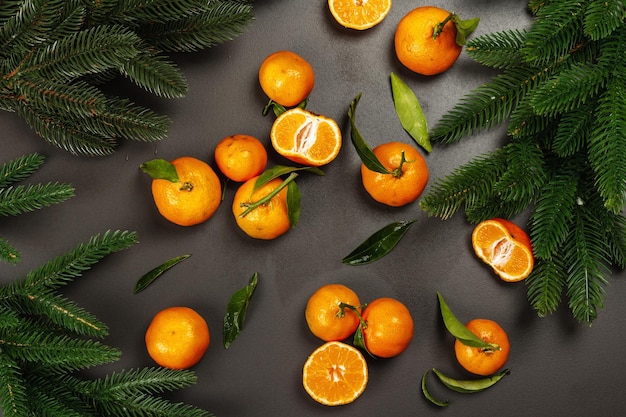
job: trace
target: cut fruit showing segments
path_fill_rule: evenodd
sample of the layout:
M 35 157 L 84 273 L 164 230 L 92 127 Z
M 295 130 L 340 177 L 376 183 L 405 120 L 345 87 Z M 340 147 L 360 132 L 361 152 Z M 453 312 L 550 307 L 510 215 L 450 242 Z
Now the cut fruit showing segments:
M 534 264 L 531 241 L 525 231 L 515 224 L 505 219 L 494 218 L 479 223 L 474 229 L 472 235 L 472 245 L 476 254 L 482 261 L 491 266 L 496 274 L 504 281 L 513 282 L 525 279 L 532 271 Z
M 307 393 L 316 401 L 322 404 L 330 406 L 344 405 L 353 402 L 362 394 L 366 387 L 368 380 L 368 369 L 366 361 L 362 353 L 354 347 L 342 342 L 332 341 L 324 344 L 316 349 L 308 358 L 304 365 L 303 372 L 303 386 Z
M 328 0 L 329 9 L 332 15 L 338 23 L 347 28 L 359 30 L 364 30 L 373 27 L 382 21 L 387 15 L 391 8 L 392 0 Z
M 270 134 L 272 146 L 280 155 L 294 162 L 308 166 L 320 166 L 328 164 L 337 157 L 342 145 L 342 135 L 339 126 L 333 119 L 299 108 L 293 108 L 282 113 L 273 123 Z

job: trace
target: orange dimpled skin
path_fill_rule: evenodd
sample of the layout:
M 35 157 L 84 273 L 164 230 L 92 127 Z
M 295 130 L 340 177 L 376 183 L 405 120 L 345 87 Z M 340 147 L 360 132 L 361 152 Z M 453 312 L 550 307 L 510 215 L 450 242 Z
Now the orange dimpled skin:
M 191 157 L 180 157 L 170 162 L 175 168 L 180 181 L 174 182 L 164 179 L 153 179 L 152 184 L 152 192 L 155 203 L 160 214 L 168 220 L 182 226 L 192 226 L 208 220 L 217 210 L 221 202 L 222 197 L 220 180 L 212 168 L 201 160 Z
M 363 186 L 371 197 L 378 202 L 395 207 L 406 205 L 414 201 L 421 195 L 427 184 L 429 177 L 428 167 L 424 158 L 417 149 L 409 145 L 398 142 L 390 142 L 374 147 L 373 152 L 385 168 L 392 173 L 380 173 L 369 169 L 362 163 L 361 168 L 361 174 Z M 404 154 L 405 162 L 401 164 L 403 152 Z
M 243 182 L 262 173 L 267 164 L 268 157 L 267 152 L 260 140 L 252 136 L 241 134 L 236 134 L 222 139 L 217 145 L 214 152 L 215 161 L 220 171 L 228 178 L 237 182 Z
M 467 323 L 466 327 L 479 338 L 484 341 L 496 345 L 495 349 L 478 348 L 465 345 L 458 340 L 456 340 L 454 345 L 456 358 L 462 367 L 473 374 L 484 376 L 489 376 L 495 373 L 503 367 L 507 361 L 510 351 L 510 344 L 507 333 L 496 322 L 486 319 L 474 319 Z
M 312 67 L 304 58 L 293 52 L 284 50 L 275 52 L 268 56 L 261 64 L 259 70 L 259 82 L 264 93 L 273 101 L 286 107 L 292 107 L 298 105 L 307 98 L 313 89 L 315 81 L 314 71 Z
M 462 50 L 456 41 L 457 30 L 453 21 L 448 21 L 439 35 L 433 39 L 433 33 L 436 25 L 443 22 L 451 13 L 435 6 L 422 6 L 411 11 L 402 18 L 397 26 L 394 41 L 396 54 L 400 62 L 409 69 L 419 74 L 430 76 L 441 73 L 449 69 L 458 58 Z
M 414 334 L 414 323 L 408 308 L 401 302 L 392 298 L 384 297 L 373 301 L 366 306 L 361 316 L 367 325 L 362 331 L 366 349 L 373 355 L 384 358 L 389 358 L 398 355 L 406 350 L 412 339 Z
M 329 284 L 321 287 L 312 294 L 307 303 L 305 310 L 305 317 L 308 327 L 314 335 L 325 341 L 341 341 L 351 336 L 356 330 L 360 322 L 359 317 L 356 312 L 349 308 L 341 308 L 339 304 L 343 303 L 358 308 L 360 307 L 360 301 L 356 293 L 346 286 L 339 284 Z

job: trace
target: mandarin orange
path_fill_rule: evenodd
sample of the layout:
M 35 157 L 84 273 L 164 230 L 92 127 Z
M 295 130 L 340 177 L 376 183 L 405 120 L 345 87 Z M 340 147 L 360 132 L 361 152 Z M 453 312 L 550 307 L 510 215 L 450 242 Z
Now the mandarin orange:
M 243 182 L 262 173 L 267 164 L 268 156 L 267 152 L 260 140 L 253 136 L 242 134 L 237 134 L 223 138 L 217 145 L 214 152 L 214 159 L 219 169 L 225 176 L 234 181 L 239 182 Z
M 367 304 L 362 313 L 362 318 L 366 324 L 362 329 L 362 333 L 366 349 L 374 356 L 385 358 L 389 358 L 398 355 L 406 350 L 412 339 L 414 334 L 414 323 L 409 310 L 403 303 L 395 299 L 387 297 L 383 297 L 375 300 Z
M 305 310 L 305 318 L 310 331 L 316 336 L 325 341 L 338 341 L 343 340 L 351 336 L 356 330 L 360 322 L 358 314 L 353 310 L 349 308 L 340 308 L 341 303 L 356 307 L 360 307 L 360 301 L 357 295 L 354 291 L 342 284 L 328 284 L 319 288 L 312 294 L 307 303 Z
M 510 352 L 510 342 L 506 333 L 499 324 L 494 321 L 487 319 L 474 319 L 466 324 L 466 327 L 479 338 L 484 341 L 496 345 L 493 349 L 487 348 L 478 348 L 465 345 L 457 339 L 454 346 L 456 357 L 461 366 L 469 372 L 483 376 L 488 376 L 493 374 L 503 367 L 507 360 Z
M 273 101 L 283 106 L 288 107 L 295 106 L 306 100 L 313 89 L 315 81 L 314 71 L 311 64 L 299 55 L 291 51 L 282 50 L 273 53 L 266 57 L 260 66 L 258 76 L 261 87 L 265 94 Z

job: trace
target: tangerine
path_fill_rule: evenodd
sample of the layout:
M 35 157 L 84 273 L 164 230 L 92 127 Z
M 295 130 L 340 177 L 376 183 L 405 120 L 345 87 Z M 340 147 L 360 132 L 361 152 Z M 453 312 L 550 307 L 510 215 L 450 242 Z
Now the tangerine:
M 350 1 L 338 0 L 327 0 L 331 14 L 338 23 L 347 28 L 359 30 L 364 30 L 372 27 L 381 22 L 387 15 L 391 8 L 392 0 L 354 0 Z
M 357 307 L 361 306 L 359 298 L 355 292 L 346 286 L 339 284 L 329 284 L 321 287 L 312 294 L 307 303 L 305 310 L 305 316 L 308 327 L 314 335 L 325 341 L 338 341 L 346 339 L 355 332 L 360 322 L 358 314 L 350 308 L 344 308 L 340 307 L 341 303 Z
M 316 401 L 322 404 L 330 406 L 344 405 L 353 402 L 364 392 L 368 381 L 368 369 L 366 361 L 362 353 L 354 347 L 342 342 L 330 341 L 317 348 L 308 358 L 304 364 L 302 380 L 305 391 Z
M 308 97 L 314 87 L 315 79 L 313 68 L 306 60 L 297 54 L 290 51 L 282 50 L 273 53 L 266 57 L 260 66 L 258 75 L 261 87 L 265 94 L 273 101 L 286 107 L 290 107 L 298 105 Z
M 532 272 L 534 265 L 534 259 L 531 241 L 527 233 L 513 222 L 499 218 L 494 218 L 479 223 L 474 229 L 472 235 L 472 245 L 476 254 L 482 261 L 491 266 L 495 273 L 503 280 L 509 282 L 515 282 L 525 279 Z
M 414 323 L 408 308 L 401 302 L 393 298 L 383 297 L 375 300 L 368 304 L 363 311 L 362 318 L 365 323 L 362 329 L 363 338 L 367 351 L 376 356 L 385 358 L 389 358 L 397 355 L 403 352 L 407 348 L 411 341 L 414 334 Z
M 433 75 L 441 73 L 447 70 L 453 65 L 460 55 L 462 48 L 456 41 L 457 31 L 455 24 L 452 20 L 446 22 L 439 34 L 434 35 L 435 27 L 447 19 L 452 13 L 434 6 L 422 6 L 414 9 L 404 16 L 397 25 L 394 39 L 395 51 L 400 62 L 410 70 L 423 75 Z
M 179 181 L 175 182 L 165 179 L 153 179 L 151 187 L 154 201 L 160 214 L 168 220 L 182 226 L 192 226 L 206 221 L 217 211 L 222 199 L 220 181 L 214 170 L 206 163 L 194 157 L 184 156 L 171 161 L 176 171 Z
M 242 184 L 235 193 L 232 206 L 232 211 L 238 226 L 248 235 L 253 238 L 265 240 L 269 240 L 274 239 L 288 231 L 291 227 L 287 202 L 287 187 L 283 188 L 267 202 L 259 205 L 244 215 L 244 212 L 254 203 L 259 201 L 267 196 L 279 187 L 282 183 L 281 178 L 276 178 L 266 183 L 255 191 L 255 187 L 258 177 L 253 177 Z
M 149 325 L 145 335 L 145 342 L 149 355 L 158 365 L 172 369 L 187 369 L 198 363 L 204 355 L 210 343 L 210 335 L 208 325 L 201 315 L 189 307 L 180 307 L 176 306 L 163 309 L 156 314 Z
M 320 166 L 328 164 L 337 157 L 342 145 L 342 135 L 338 124 L 331 118 L 299 108 L 293 108 L 281 114 L 273 123 L 270 134 L 272 146 L 280 155 L 296 163 L 309 166 Z
M 268 157 L 267 152 L 260 140 L 255 137 L 243 134 L 236 134 L 222 139 L 217 145 L 214 152 L 214 158 L 219 169 L 225 176 L 234 181 L 238 182 L 242 182 L 247 180 L 262 173 L 267 164 Z
M 457 339 L 454 346 L 457 360 L 464 369 L 474 374 L 484 376 L 488 376 L 493 374 L 503 367 L 508 358 L 510 350 L 510 345 L 508 336 L 499 324 L 494 321 L 487 319 L 474 319 L 466 324 L 466 327 L 479 338 L 486 342 L 497 345 L 494 349 L 486 348 L 478 348 L 465 345 Z
M 399 142 L 389 142 L 376 146 L 373 151 L 377 158 L 390 173 L 380 173 L 369 169 L 362 163 L 361 168 L 362 183 L 368 194 L 378 202 L 395 207 L 406 205 L 416 200 L 421 194 L 427 185 L 429 173 L 425 159 L 415 147 Z

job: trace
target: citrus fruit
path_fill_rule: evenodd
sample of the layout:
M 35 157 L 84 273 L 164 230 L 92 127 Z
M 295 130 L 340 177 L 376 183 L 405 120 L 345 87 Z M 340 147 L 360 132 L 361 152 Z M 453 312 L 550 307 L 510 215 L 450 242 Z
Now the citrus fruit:
M 344 285 L 338 284 L 329 284 L 321 287 L 312 294 L 307 303 L 305 310 L 305 316 L 308 327 L 314 335 L 325 341 L 338 341 L 346 339 L 354 333 L 359 325 L 360 319 L 356 312 L 349 308 L 340 308 L 340 302 L 355 307 L 360 307 L 360 300 L 354 291 Z
M 476 254 L 482 261 L 491 266 L 496 274 L 503 280 L 509 282 L 515 282 L 525 279 L 532 271 L 534 263 L 531 240 L 524 230 L 512 222 L 504 219 L 494 218 L 479 223 L 474 229 L 472 235 L 472 245 Z
M 175 306 L 167 308 L 160 311 L 154 316 L 146 331 L 145 338 L 146 347 L 151 358 L 161 366 L 173 369 L 187 369 L 198 363 L 205 353 L 210 343 L 210 333 L 206 322 L 201 315 L 191 308 Z
M 268 240 L 273 239 L 287 232 L 291 227 L 286 199 L 287 197 L 287 188 L 285 187 L 281 190 L 266 203 L 259 205 L 245 215 L 242 215 L 248 208 L 252 204 L 259 201 L 270 194 L 281 185 L 282 180 L 278 178 L 273 179 L 254 191 L 256 181 L 258 177 L 253 177 L 242 184 L 235 193 L 232 206 L 232 211 L 238 226 L 249 236 L 257 239 Z
M 368 169 L 365 164 L 361 164 L 361 175 L 364 188 L 374 200 L 387 205 L 396 207 L 405 205 L 414 201 L 419 197 L 425 188 L 429 177 L 429 173 L 425 159 L 415 147 L 399 142 L 389 142 L 374 147 L 373 152 L 385 168 L 392 173 L 381 173 Z
M 236 134 L 222 139 L 216 146 L 214 153 L 214 158 L 219 169 L 225 176 L 234 181 L 238 182 L 242 182 L 247 180 L 262 173 L 267 164 L 268 157 L 267 152 L 260 140 L 252 136 L 241 134 Z
M 296 163 L 309 166 L 321 166 L 329 163 L 337 157 L 342 145 L 342 135 L 338 124 L 331 118 L 299 108 L 293 108 L 283 113 L 277 117 L 272 126 L 270 133 L 271 142 L 274 149 L 282 156 Z
M 160 214 L 168 220 L 182 226 L 192 226 L 208 220 L 217 210 L 221 202 L 221 183 L 213 169 L 205 162 L 193 157 L 185 156 L 171 161 L 180 179 L 176 183 L 166 179 L 153 179 L 151 187 L 154 201 Z
M 463 344 L 457 339 L 454 346 L 456 357 L 461 366 L 468 371 L 477 375 L 488 376 L 493 374 L 503 367 L 508 358 L 510 350 L 510 345 L 508 337 L 505 331 L 494 321 L 487 319 L 474 319 L 466 324 L 467 328 L 478 337 L 484 341 L 489 343 L 496 344 L 498 348 L 491 349 L 471 347 Z
M 333 406 L 348 404 L 357 399 L 365 390 L 368 380 L 368 369 L 366 361 L 361 352 L 353 346 L 337 341 L 331 341 L 324 344 L 316 349 L 308 358 L 303 367 L 303 385 L 306 392 L 316 401 L 324 405 Z
M 404 16 L 397 25 L 394 39 L 395 51 L 400 62 L 410 70 L 423 75 L 433 75 L 441 73 L 450 68 L 458 58 L 463 48 L 456 41 L 457 30 L 454 22 L 451 20 L 446 23 L 440 33 L 434 39 L 433 36 L 436 25 L 443 22 L 451 13 L 443 9 L 433 6 L 423 6 L 414 9 Z
M 307 98 L 311 92 L 314 86 L 315 78 L 313 69 L 309 63 L 303 58 L 297 54 L 290 51 L 282 50 L 273 53 L 266 57 L 260 66 L 259 71 L 259 82 L 264 93 L 272 100 L 277 103 L 287 107 L 296 106 Z
M 382 21 L 387 15 L 391 8 L 392 0 L 328 0 L 329 9 L 332 15 L 338 23 L 347 28 L 359 30 L 364 30 L 373 27 Z
M 366 306 L 362 313 L 362 317 L 366 324 L 362 331 L 366 349 L 373 355 L 380 357 L 387 358 L 395 356 L 403 352 L 408 346 L 414 334 L 414 324 L 408 308 L 401 302 L 393 298 L 383 297 L 373 301 Z

